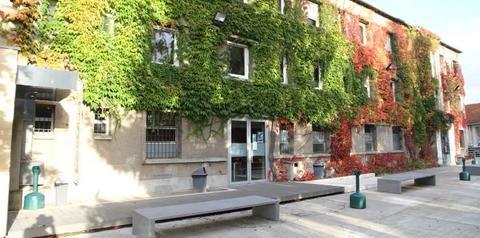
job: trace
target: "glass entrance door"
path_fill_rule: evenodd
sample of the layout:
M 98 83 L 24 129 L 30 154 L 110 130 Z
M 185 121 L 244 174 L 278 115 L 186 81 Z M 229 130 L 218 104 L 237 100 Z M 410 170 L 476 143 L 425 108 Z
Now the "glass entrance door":
M 264 121 L 240 120 L 232 120 L 230 126 L 230 154 L 229 163 L 230 181 L 233 183 L 237 183 L 242 182 L 247 183 L 253 181 L 266 180 L 266 169 L 267 165 L 266 160 L 266 129 Z

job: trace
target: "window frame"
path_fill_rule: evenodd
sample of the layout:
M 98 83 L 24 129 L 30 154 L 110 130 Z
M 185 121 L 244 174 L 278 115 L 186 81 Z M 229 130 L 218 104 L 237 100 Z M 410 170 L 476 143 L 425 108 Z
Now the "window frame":
M 317 64 L 314 66 L 313 73 L 313 77 L 314 89 L 318 90 L 322 90 L 323 88 L 323 68 L 321 64 Z M 318 72 L 318 75 L 316 75 L 316 72 Z
M 390 85 L 391 83 L 392 97 L 393 102 L 397 103 L 395 102 L 397 102 L 396 91 L 396 81 L 392 79 Z
M 392 42 L 392 38 L 394 33 L 390 32 L 387 32 L 387 39 L 386 41 L 385 48 L 388 52 L 392 53 L 393 51 Z
M 376 125 L 370 124 L 365 124 L 364 127 L 364 136 L 365 152 L 369 153 L 370 152 L 377 152 L 378 147 L 377 142 L 377 130 Z M 371 135 L 372 150 L 368 150 L 368 148 L 367 144 L 371 142 L 366 139 L 368 138 L 367 135 Z M 367 132 L 367 127 L 371 127 L 372 131 L 371 132 Z
M 97 119 L 97 114 L 100 118 L 100 113 L 102 113 L 102 112 L 98 110 L 94 112 L 94 122 L 93 127 L 94 125 L 93 132 L 94 136 L 110 136 L 110 116 L 105 114 L 104 119 Z M 105 131 L 104 133 L 100 133 L 95 131 L 95 125 L 97 125 L 98 124 L 105 124 Z
M 371 87 L 370 82 L 371 78 L 370 80 L 370 76 L 367 76 L 364 83 L 364 87 L 366 88 L 367 93 L 367 97 L 371 99 L 372 97 Z
M 279 140 L 278 138 L 279 146 L 279 154 L 282 155 L 290 155 L 294 154 L 294 149 L 295 131 L 294 126 L 293 124 L 287 125 L 289 124 L 280 124 L 279 127 Z M 282 141 L 282 131 L 285 131 L 287 136 L 287 141 Z M 281 149 L 285 147 L 282 147 L 282 145 L 286 145 L 286 149 L 287 150 L 283 150 Z M 286 129 L 282 129 L 282 127 L 286 127 Z
M 177 54 L 178 48 L 178 44 L 177 40 L 178 36 L 178 31 L 172 28 L 156 28 L 155 27 L 152 41 L 153 45 L 152 59 L 152 63 L 159 64 L 165 64 L 170 65 L 179 66 L 179 62 Z M 159 32 L 161 33 L 166 32 L 171 33 L 173 38 L 173 47 L 172 52 L 173 56 L 172 61 L 174 62 L 162 62 L 158 61 L 156 52 L 157 53 L 158 49 L 156 46 L 157 42 L 156 41 L 156 36 Z
M 312 125 L 312 152 L 316 154 L 329 154 L 330 152 L 330 131 L 324 128 Z M 323 141 L 323 143 L 316 143 L 316 138 L 315 133 L 322 133 Z M 324 146 L 324 150 L 322 151 L 316 151 L 315 146 L 316 145 L 320 145 L 323 144 Z
M 278 3 L 279 7 L 279 10 L 280 14 L 285 14 L 285 0 L 279 0 L 279 5 Z
M 359 22 L 360 31 L 361 39 L 361 44 L 363 45 L 367 45 L 368 41 L 367 36 L 367 26 L 368 24 L 364 22 Z
M 227 41 L 227 48 L 231 46 L 242 48 L 244 51 L 244 61 L 243 59 L 244 67 L 244 75 L 235 74 L 230 72 L 231 68 L 230 61 L 231 54 L 230 56 L 230 50 L 228 49 L 229 65 L 228 70 L 228 76 L 239 79 L 244 80 L 249 80 L 250 61 L 249 50 L 249 46 L 244 44 L 242 44 L 232 41 Z
M 403 149 L 403 130 L 401 126 L 392 126 L 392 150 L 395 151 L 402 151 Z M 396 138 L 400 139 L 399 140 L 396 144 L 395 140 Z M 396 147 L 396 145 L 399 145 L 400 147 L 398 150 Z M 398 136 L 396 137 L 395 135 L 398 134 Z
M 145 142 L 145 160 L 166 159 L 176 159 L 180 157 L 180 142 L 181 140 L 180 136 L 180 132 L 181 120 L 176 112 L 168 111 L 155 111 L 145 111 L 145 138 L 144 136 Z M 172 113 L 174 118 L 173 121 L 175 124 L 174 126 L 170 125 L 149 125 L 149 113 L 154 113 L 159 115 L 162 114 L 168 114 Z M 149 140 L 148 130 L 171 130 L 174 129 L 175 140 L 166 141 L 156 140 Z M 158 150 L 153 152 L 154 156 L 149 156 L 149 150 L 147 149 L 148 143 L 154 143 L 158 146 L 159 145 L 163 145 L 174 144 L 173 148 L 175 148 L 175 152 L 158 152 Z M 163 156 L 158 156 L 162 154 L 166 154 Z
M 282 73 L 282 84 L 287 85 L 288 85 L 288 67 L 287 56 L 285 55 L 283 55 L 281 59 L 281 63 L 282 69 L 281 67 Z
M 33 130 L 34 134 L 50 134 L 54 133 L 55 129 L 56 109 L 56 104 L 53 102 L 46 101 L 48 102 L 46 102 L 42 100 L 36 100 L 35 103 L 35 111 L 33 125 Z M 37 106 L 40 106 L 38 105 L 45 106 L 49 106 L 53 107 L 53 110 L 51 110 L 51 115 L 50 120 L 39 120 L 37 119 L 43 118 L 47 118 L 45 117 L 38 117 L 37 114 Z M 50 123 L 50 129 L 37 129 L 35 125 L 37 121 L 42 122 L 49 121 Z
M 320 7 L 318 3 L 311 1 L 307 1 L 307 20 L 308 24 L 315 27 L 319 27 L 319 23 L 320 15 L 319 11 Z M 316 9 L 316 12 L 314 13 L 311 12 L 311 7 L 313 7 L 313 5 Z M 314 21 L 315 23 L 314 25 L 310 23 L 312 22 L 310 21 Z M 310 18 L 311 16 L 316 18 L 317 19 Z

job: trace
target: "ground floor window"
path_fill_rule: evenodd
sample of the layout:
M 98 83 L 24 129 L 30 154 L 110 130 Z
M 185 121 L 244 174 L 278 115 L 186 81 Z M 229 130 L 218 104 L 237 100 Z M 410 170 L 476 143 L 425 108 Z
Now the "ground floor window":
M 465 130 L 459 130 L 460 147 L 463 148 L 465 148 L 464 131 Z
M 146 158 L 174 158 L 178 156 L 178 125 L 177 117 L 176 113 L 172 112 L 154 111 L 156 112 L 148 111 L 146 121 Z
M 95 112 L 94 119 L 94 134 L 97 135 L 109 135 L 109 118 L 107 114 L 104 112 L 99 110 Z
M 374 125 L 365 125 L 364 128 L 364 132 L 365 150 L 367 152 L 372 152 L 377 150 L 376 131 L 376 126 Z
M 392 126 L 392 130 L 393 146 L 393 150 L 402 150 L 402 137 L 403 139 L 402 132 L 402 128 L 398 126 L 394 126 L 393 128 Z
M 312 128 L 313 142 L 312 140 L 313 148 L 313 152 L 316 153 L 329 153 L 330 142 L 329 137 L 330 137 L 330 133 L 324 128 L 319 127 L 317 126 L 313 126 Z
M 52 132 L 54 128 L 55 109 L 55 105 L 45 104 L 36 104 L 35 107 L 35 114 L 34 131 L 37 132 Z
M 279 132 L 280 138 L 279 148 L 280 150 L 280 154 L 293 154 L 294 129 L 294 125 L 285 123 L 286 124 L 280 124 L 280 134 Z

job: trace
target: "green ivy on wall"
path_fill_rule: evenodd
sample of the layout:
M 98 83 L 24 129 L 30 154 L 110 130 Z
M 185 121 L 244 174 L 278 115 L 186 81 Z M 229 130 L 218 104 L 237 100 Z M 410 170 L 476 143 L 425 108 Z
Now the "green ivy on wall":
M 249 4 L 234 0 L 203 1 L 199 0 L 102 0 L 60 0 L 43 2 L 40 6 L 41 16 L 38 21 L 39 49 L 24 49 L 23 53 L 34 63 L 78 70 L 84 83 L 84 103 L 94 109 L 103 108 L 115 113 L 127 110 L 176 110 L 184 117 L 200 125 L 208 125 L 214 117 L 222 120 L 246 114 L 254 118 L 283 118 L 294 122 L 301 118 L 318 125 L 328 125 L 337 120 L 339 111 L 348 111 L 349 107 L 362 101 L 363 92 L 358 92 L 364 82 L 352 71 L 351 56 L 353 48 L 343 35 L 338 24 L 337 10 L 327 3 L 320 4 L 320 27 L 307 25 L 300 1 L 286 1 L 285 14 L 279 14 L 276 0 L 259 0 Z M 250 65 L 253 69 L 248 81 L 237 80 L 227 77 L 228 59 L 226 52 L 226 42 L 236 35 L 248 44 L 250 53 Z M 180 66 L 152 63 L 152 39 L 155 30 L 164 26 L 172 27 L 177 31 L 178 43 L 177 54 Z M 313 66 L 320 63 L 323 67 L 323 90 L 315 90 L 312 85 Z M 282 85 L 280 62 L 283 55 L 287 56 L 289 85 Z M 228 14 L 224 27 L 216 27 L 211 20 L 216 11 Z M 112 14 L 115 23 L 113 31 L 104 31 L 104 14 Z

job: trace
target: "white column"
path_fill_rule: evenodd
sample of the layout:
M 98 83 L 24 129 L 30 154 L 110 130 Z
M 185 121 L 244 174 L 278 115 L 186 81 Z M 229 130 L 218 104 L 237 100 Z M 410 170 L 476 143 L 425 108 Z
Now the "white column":
M 449 158 L 447 162 L 448 165 L 455 165 L 456 163 L 456 149 L 455 130 L 453 123 L 448 131 L 449 149 L 450 151 Z
M 435 135 L 436 147 L 436 156 L 437 162 L 439 165 L 443 165 L 443 154 L 442 149 L 441 134 L 441 130 L 437 130 Z

